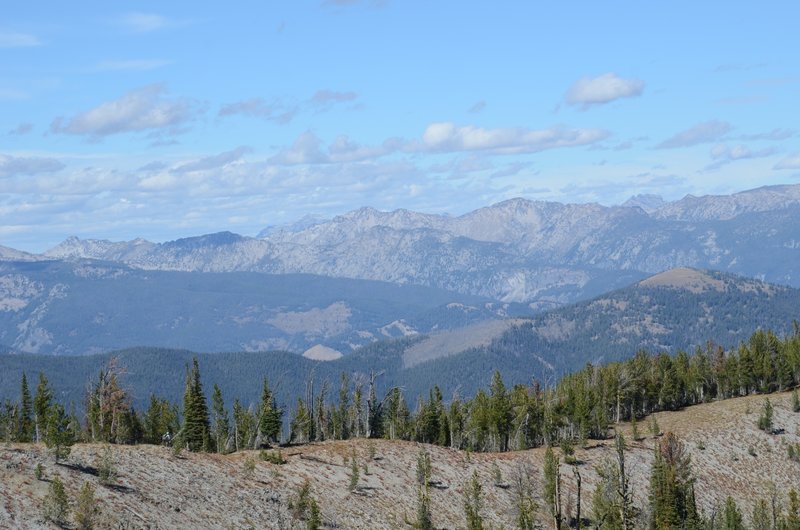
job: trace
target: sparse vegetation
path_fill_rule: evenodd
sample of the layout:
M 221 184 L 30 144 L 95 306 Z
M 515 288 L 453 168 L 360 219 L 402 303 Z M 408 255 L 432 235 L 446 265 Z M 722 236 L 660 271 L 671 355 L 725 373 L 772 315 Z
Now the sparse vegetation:
M 758 428 L 768 433 L 772 431 L 773 427 L 773 408 L 769 398 L 766 398 L 763 406 L 761 414 L 758 421 Z
M 96 467 L 98 472 L 98 477 L 101 484 L 108 485 L 112 484 L 116 481 L 117 473 L 116 464 L 114 458 L 113 451 L 110 445 L 106 444 L 101 451 L 96 463 Z
M 259 455 L 261 460 L 277 465 L 282 465 L 287 463 L 287 461 L 284 457 L 282 451 L 279 449 L 275 451 L 260 450 Z

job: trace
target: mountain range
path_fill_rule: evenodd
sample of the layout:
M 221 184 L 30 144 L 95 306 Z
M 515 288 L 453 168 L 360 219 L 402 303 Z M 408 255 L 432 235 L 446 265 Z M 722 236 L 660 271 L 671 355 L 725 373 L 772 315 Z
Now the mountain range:
M 800 225 L 800 184 L 764 187 L 729 195 L 693 197 L 667 203 L 656 196 L 637 196 L 620 206 L 574 204 L 512 199 L 456 217 L 399 210 L 384 212 L 365 207 L 328 220 L 311 216 L 284 227 L 268 227 L 255 238 L 224 232 L 160 243 L 137 239 L 125 242 L 70 238 L 39 256 L 0 247 L 4 259 L 94 259 L 121 263 L 137 269 L 174 271 L 296 273 L 421 285 L 508 302 L 522 302 L 537 310 L 583 300 L 678 266 L 721 270 L 785 285 L 800 286 L 800 239 L 795 228 Z

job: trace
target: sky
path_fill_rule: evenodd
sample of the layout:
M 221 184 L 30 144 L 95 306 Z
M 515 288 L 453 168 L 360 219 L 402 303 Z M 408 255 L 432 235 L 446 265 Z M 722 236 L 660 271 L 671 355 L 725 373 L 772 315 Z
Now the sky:
M 331 217 L 365 206 L 457 215 L 513 197 L 563 202 L 617 204 L 636 194 L 657 194 L 671 201 L 687 195 L 725 194 L 762 186 L 800 183 L 800 5 L 796 2 L 676 2 L 330 0 L 265 2 L 12 2 L 0 17 L 0 245 L 38 253 L 69 237 L 127 240 L 140 237 L 158 242 L 225 230 L 248 235 L 310 215 Z

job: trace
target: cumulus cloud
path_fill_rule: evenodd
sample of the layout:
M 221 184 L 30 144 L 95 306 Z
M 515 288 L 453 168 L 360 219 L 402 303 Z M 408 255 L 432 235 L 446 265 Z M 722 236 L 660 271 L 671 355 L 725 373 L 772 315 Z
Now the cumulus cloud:
M 56 159 L 43 157 L 18 157 L 0 154 L 0 178 L 5 178 L 23 175 L 33 175 L 58 171 L 66 167 L 62 162 Z
M 36 36 L 25 33 L 0 31 L 0 48 L 19 48 L 40 46 L 43 44 Z
M 715 141 L 722 137 L 733 129 L 732 125 L 723 121 L 714 120 L 700 123 L 684 131 L 680 132 L 668 139 L 655 146 L 660 149 L 687 147 Z
M 289 148 L 283 150 L 269 160 L 272 163 L 282 165 L 294 165 L 323 163 L 328 161 L 327 157 L 323 152 L 321 148 L 321 141 L 312 131 L 306 131 L 297 138 Z
M 788 156 L 779 161 L 774 167 L 774 169 L 779 170 L 795 170 L 800 169 L 800 152 L 793 154 Z
M 574 129 L 559 127 L 537 130 L 522 128 L 498 128 L 490 129 L 473 126 L 458 126 L 449 122 L 431 123 L 423 133 L 422 142 L 414 142 L 407 147 L 411 151 L 446 152 L 469 151 L 483 151 L 496 154 L 509 154 L 532 153 L 563 147 L 587 145 L 603 140 L 609 136 L 609 132 L 601 129 Z
M 178 173 L 182 173 L 196 171 L 205 171 L 219 168 L 240 160 L 246 154 L 252 151 L 251 147 L 241 146 L 235 149 L 218 154 L 206 157 L 180 165 L 174 171 Z
M 134 90 L 115 100 L 105 102 L 90 110 L 81 113 L 71 118 L 57 117 L 50 126 L 51 132 L 68 134 L 85 135 L 97 138 L 122 133 L 148 131 L 162 133 L 176 134 L 200 113 L 196 104 L 188 99 L 168 97 L 166 89 L 163 84 L 155 84 Z
M 566 94 L 566 102 L 571 105 L 582 105 L 584 109 L 594 105 L 599 105 L 609 103 L 618 99 L 634 97 L 641 95 L 645 85 L 643 81 L 635 79 L 624 79 L 613 73 L 607 73 L 596 77 L 584 77 L 575 82 Z

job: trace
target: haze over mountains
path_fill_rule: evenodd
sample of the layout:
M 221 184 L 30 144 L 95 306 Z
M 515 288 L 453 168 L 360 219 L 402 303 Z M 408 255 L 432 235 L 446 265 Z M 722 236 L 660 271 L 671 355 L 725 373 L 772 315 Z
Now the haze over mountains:
M 260 239 L 224 232 L 157 244 L 140 239 L 128 242 L 70 239 L 40 256 L 0 247 L 0 343 L 5 350 L 36 353 L 84 354 L 134 346 L 152 346 L 211 351 L 260 351 L 281 349 L 329 360 L 377 340 L 424 334 L 432 336 L 403 358 L 406 366 L 466 350 L 486 348 L 515 322 L 495 322 L 510 316 L 526 316 L 603 294 L 677 267 L 716 269 L 787 285 L 800 285 L 800 237 L 800 186 L 774 186 L 726 196 L 690 197 L 669 204 L 651 196 L 639 196 L 618 207 L 510 200 L 457 217 L 363 208 L 327 221 L 311 216 L 290 226 L 269 228 Z M 711 339 L 731 345 L 760 326 L 790 325 L 797 291 L 710 272 L 680 271 L 636 285 L 639 291 L 690 279 L 703 287 L 689 303 L 685 290 L 643 297 L 625 294 L 628 289 L 537 317 L 526 343 L 544 359 L 542 366 L 559 367 L 579 348 L 584 360 L 629 354 L 641 347 L 671 350 Z M 759 318 L 741 313 L 742 299 L 758 309 Z M 696 322 L 670 319 L 677 311 L 696 317 Z
M 525 302 L 537 309 L 553 307 L 599 294 L 675 267 L 692 267 L 721 270 L 783 284 L 800 286 L 800 239 L 795 228 L 800 225 L 800 185 L 765 187 L 726 196 L 687 197 L 667 204 L 654 197 L 636 197 L 621 206 L 608 207 L 595 204 L 569 204 L 512 199 L 456 217 L 399 210 L 384 213 L 367 207 L 325 221 L 311 217 L 285 227 L 270 227 L 258 239 L 224 232 L 157 244 L 140 239 L 124 242 L 70 238 L 41 256 L 52 259 L 89 258 L 123 263 L 135 268 L 176 271 L 302 273 L 423 285 L 510 302 Z

